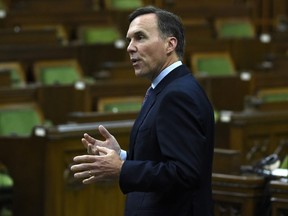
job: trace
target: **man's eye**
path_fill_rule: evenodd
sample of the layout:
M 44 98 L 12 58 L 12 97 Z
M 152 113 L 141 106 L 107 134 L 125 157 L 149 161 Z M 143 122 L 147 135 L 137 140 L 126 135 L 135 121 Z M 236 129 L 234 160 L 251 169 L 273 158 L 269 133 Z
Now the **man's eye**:
M 140 40 L 141 40 L 145 38 L 144 35 L 137 35 L 137 39 Z

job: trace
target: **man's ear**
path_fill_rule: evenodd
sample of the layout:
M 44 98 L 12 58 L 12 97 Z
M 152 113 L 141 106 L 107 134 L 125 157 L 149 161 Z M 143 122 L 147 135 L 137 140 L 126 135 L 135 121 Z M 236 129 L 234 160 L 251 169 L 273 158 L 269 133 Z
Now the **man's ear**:
M 167 40 L 167 54 L 169 54 L 175 50 L 178 42 L 176 38 L 174 37 L 168 37 Z

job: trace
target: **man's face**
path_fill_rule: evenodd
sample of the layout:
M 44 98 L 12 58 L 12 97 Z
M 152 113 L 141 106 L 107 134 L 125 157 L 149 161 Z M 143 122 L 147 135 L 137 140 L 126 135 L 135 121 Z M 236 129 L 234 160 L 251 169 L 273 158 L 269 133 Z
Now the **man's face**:
M 167 65 L 168 52 L 167 52 L 168 40 L 161 38 L 159 31 L 157 22 L 157 18 L 155 14 L 146 14 L 137 17 L 131 22 L 127 33 L 127 37 L 128 43 L 127 52 L 128 52 L 133 66 L 135 71 L 135 75 L 141 77 L 146 77 L 152 81 Z

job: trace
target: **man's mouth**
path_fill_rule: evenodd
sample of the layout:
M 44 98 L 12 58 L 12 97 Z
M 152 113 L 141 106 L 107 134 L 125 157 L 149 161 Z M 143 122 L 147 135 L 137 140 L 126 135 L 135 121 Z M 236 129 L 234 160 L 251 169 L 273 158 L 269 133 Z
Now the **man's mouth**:
M 136 65 L 139 61 L 139 59 L 135 58 L 131 58 L 132 65 Z

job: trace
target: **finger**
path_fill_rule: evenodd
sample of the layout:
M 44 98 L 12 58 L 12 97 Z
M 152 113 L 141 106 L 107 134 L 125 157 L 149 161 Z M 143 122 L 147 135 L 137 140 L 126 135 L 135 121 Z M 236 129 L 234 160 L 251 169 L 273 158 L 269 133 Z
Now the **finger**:
M 112 136 L 106 128 L 102 125 L 101 124 L 98 128 L 99 131 L 103 137 L 107 139 L 112 137 Z
M 93 148 L 92 144 L 88 144 L 87 149 L 87 153 L 90 154 L 94 154 L 93 149 Z
M 82 138 L 81 141 L 85 148 L 88 149 L 88 145 L 91 144 L 84 138 Z
M 95 162 L 95 155 L 82 155 L 78 156 L 75 156 L 73 159 L 74 162 L 79 163 L 90 163 Z
M 87 169 L 81 172 L 79 171 L 80 172 L 75 172 L 74 175 L 75 178 L 80 179 L 86 179 L 94 176 L 93 172 L 91 170 L 87 170 Z
M 94 144 L 96 140 L 91 136 L 87 133 L 84 133 L 84 139 L 88 142 L 92 144 Z
M 110 149 L 105 147 L 97 146 L 96 147 L 98 152 L 101 154 L 101 153 L 105 155 L 109 154 L 111 151 L 114 151 Z
M 96 180 L 95 176 L 90 176 L 92 177 L 87 178 L 82 181 L 83 184 L 90 184 L 96 182 Z

